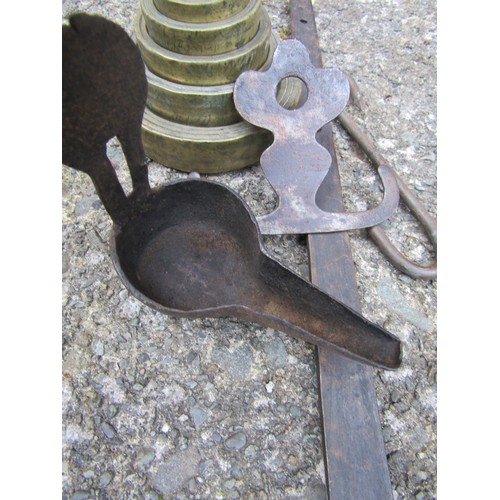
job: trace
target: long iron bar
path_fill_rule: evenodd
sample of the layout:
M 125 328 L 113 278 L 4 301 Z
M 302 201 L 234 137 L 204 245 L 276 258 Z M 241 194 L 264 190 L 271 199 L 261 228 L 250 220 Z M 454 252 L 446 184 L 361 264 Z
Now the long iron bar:
M 320 394 L 323 423 L 324 453 L 328 496 L 332 499 L 377 500 L 392 498 L 392 491 L 377 404 L 370 369 L 329 350 L 318 348 Z M 354 309 L 360 312 L 360 302 L 357 290 L 354 267 L 348 234 L 343 232 L 308 235 L 308 241 L 311 281 L 325 291 Z M 318 67 L 322 66 L 321 55 L 311 0 L 290 0 L 292 35 L 303 43 L 309 50 L 312 62 Z M 321 208 L 331 211 L 345 211 L 330 123 L 318 133 L 318 141 L 331 152 L 333 161 L 328 174 L 318 191 L 317 202 Z

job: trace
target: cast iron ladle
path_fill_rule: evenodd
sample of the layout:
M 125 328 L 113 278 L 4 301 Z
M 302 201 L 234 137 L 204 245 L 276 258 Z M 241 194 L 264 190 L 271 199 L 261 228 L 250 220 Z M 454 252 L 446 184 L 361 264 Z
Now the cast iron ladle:
M 375 366 L 396 369 L 401 363 L 401 345 L 397 338 L 324 293 L 283 266 L 266 254 L 255 218 L 242 199 L 235 193 L 221 184 L 199 179 L 175 182 L 153 191 L 149 187 L 140 134 L 142 117 L 146 99 L 146 79 L 140 53 L 123 29 L 102 17 L 78 14 L 71 17 L 69 25 L 63 27 L 63 163 L 89 174 L 104 205 L 114 222 L 111 250 L 112 260 L 118 274 L 131 294 L 149 306 L 165 314 L 192 318 L 231 316 L 254 321 L 319 346 L 336 349 L 348 356 Z M 126 197 L 105 152 L 106 143 L 116 135 L 122 144 L 133 182 L 133 193 Z

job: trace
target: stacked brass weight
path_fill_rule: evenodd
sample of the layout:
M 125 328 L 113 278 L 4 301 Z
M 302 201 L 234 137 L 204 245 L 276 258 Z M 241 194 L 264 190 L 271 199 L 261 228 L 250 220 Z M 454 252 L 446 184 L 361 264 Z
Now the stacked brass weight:
M 233 101 L 234 82 L 242 71 L 264 69 L 270 65 L 277 41 L 271 30 L 271 21 L 260 0 L 142 0 L 135 26 L 136 40 L 145 63 L 148 82 L 148 95 L 142 130 L 144 147 L 147 156 L 159 163 L 182 171 L 206 173 L 224 172 L 241 168 L 257 163 L 263 150 L 271 143 L 272 137 L 269 132 L 251 125 L 242 119 L 236 110 Z M 292 108 L 298 103 L 302 87 L 294 79 L 282 81 L 277 91 L 277 97 L 284 107 Z

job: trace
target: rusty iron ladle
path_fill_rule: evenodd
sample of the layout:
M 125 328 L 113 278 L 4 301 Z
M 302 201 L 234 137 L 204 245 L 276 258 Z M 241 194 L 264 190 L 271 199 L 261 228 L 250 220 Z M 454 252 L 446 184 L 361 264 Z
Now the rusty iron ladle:
M 242 199 L 224 185 L 199 179 L 175 182 L 152 191 L 149 187 L 140 138 L 140 126 L 146 98 L 146 78 L 139 52 L 126 33 L 117 25 L 101 17 L 78 14 L 71 17 L 69 26 L 63 26 L 63 163 L 89 174 L 114 224 L 111 246 L 111 256 L 118 274 L 131 294 L 149 306 L 165 314 L 192 318 L 230 316 L 251 320 L 279 330 L 316 345 L 334 349 L 350 357 L 378 367 L 396 369 L 401 363 L 401 344 L 397 338 L 331 297 L 266 255 L 255 218 Z M 114 135 L 120 139 L 133 181 L 133 192 L 126 197 L 106 154 L 106 144 Z

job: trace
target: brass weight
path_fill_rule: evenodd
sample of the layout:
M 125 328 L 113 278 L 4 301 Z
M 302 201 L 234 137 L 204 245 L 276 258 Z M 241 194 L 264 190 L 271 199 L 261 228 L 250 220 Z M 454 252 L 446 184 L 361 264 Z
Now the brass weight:
M 216 126 L 234 123 L 242 120 L 233 103 L 233 95 L 234 83 L 214 86 L 193 86 L 180 84 L 163 79 L 146 70 L 148 86 L 147 106 L 151 111 L 159 116 L 171 121 L 199 126 Z
M 261 10 L 259 28 L 255 36 L 250 42 L 238 49 L 222 54 L 211 56 L 197 56 L 180 54 L 165 49 L 152 40 L 148 33 L 144 19 L 142 15 L 137 16 L 135 29 L 136 37 L 144 62 L 150 71 L 168 80 L 191 85 L 217 85 L 234 82 L 242 71 L 249 69 L 257 69 L 262 66 L 267 57 L 269 51 L 271 30 L 271 24 L 267 11 Z
M 271 31 L 271 21 L 260 0 L 141 0 L 141 8 L 135 20 L 136 40 L 147 69 L 148 97 L 142 128 L 142 138 L 146 154 L 158 163 L 186 172 L 217 173 L 240 169 L 258 162 L 261 154 L 272 143 L 272 135 L 267 131 L 249 124 L 239 116 L 233 102 L 234 83 L 242 71 L 268 68 L 277 42 Z M 295 80 L 286 79 L 278 86 L 277 97 L 281 105 L 290 109 L 299 101 L 302 88 Z
M 180 21 L 189 22 L 203 22 L 218 21 L 234 15 L 243 9 L 249 0 L 154 0 L 157 9 L 166 16 Z
M 221 173 L 243 168 L 258 162 L 261 154 L 272 142 L 272 134 L 265 130 L 254 126 L 245 121 L 223 127 L 197 127 L 171 122 L 155 115 L 146 107 L 142 127 L 142 139 L 146 153 L 152 160 L 169 167 L 188 172 L 194 171 L 207 174 Z
M 156 114 L 168 120 L 189 125 L 202 126 L 218 126 L 232 124 L 242 120 L 234 105 L 233 96 L 234 83 L 215 86 L 196 86 L 180 84 L 163 79 L 155 75 L 146 69 L 148 84 L 147 107 Z M 279 85 L 277 95 L 278 100 L 283 107 L 292 108 L 298 103 L 301 93 L 301 88 L 295 79 L 286 79 Z M 269 55 L 261 70 L 265 70 L 270 66 L 277 42 L 275 34 L 271 38 L 271 45 Z
M 261 12 L 261 0 L 249 0 L 245 8 L 231 17 L 219 21 L 207 22 L 183 22 L 169 18 L 156 9 L 154 0 L 141 0 L 141 8 L 149 36 L 160 46 L 171 51 L 187 55 L 213 55 L 233 51 L 246 44 L 255 36 L 259 26 L 259 16 Z

